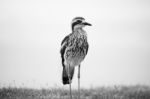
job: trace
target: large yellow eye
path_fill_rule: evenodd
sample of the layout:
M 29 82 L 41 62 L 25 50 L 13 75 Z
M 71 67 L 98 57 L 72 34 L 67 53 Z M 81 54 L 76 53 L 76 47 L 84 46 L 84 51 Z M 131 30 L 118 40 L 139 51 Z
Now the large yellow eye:
M 82 23 L 82 21 L 81 20 L 77 20 L 77 23 Z

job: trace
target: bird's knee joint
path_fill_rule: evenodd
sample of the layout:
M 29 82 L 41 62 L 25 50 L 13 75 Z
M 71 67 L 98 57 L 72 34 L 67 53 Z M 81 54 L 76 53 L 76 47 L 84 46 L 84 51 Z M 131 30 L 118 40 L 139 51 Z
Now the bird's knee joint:
M 80 75 L 78 73 L 78 78 L 80 78 Z

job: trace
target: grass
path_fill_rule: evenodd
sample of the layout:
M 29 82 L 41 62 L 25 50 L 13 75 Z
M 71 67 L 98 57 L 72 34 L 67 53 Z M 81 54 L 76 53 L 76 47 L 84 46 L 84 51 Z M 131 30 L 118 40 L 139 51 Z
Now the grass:
M 119 86 L 107 87 L 103 87 L 87 89 L 81 89 L 81 99 L 150 99 L 150 87 L 146 86 L 142 86 L 136 85 L 138 86 Z M 5 88 L 0 88 L 0 99 L 69 99 L 69 90 L 60 88 L 42 89 L 37 89 L 21 88 L 3 87 Z M 73 99 L 77 99 L 77 90 L 73 90 Z

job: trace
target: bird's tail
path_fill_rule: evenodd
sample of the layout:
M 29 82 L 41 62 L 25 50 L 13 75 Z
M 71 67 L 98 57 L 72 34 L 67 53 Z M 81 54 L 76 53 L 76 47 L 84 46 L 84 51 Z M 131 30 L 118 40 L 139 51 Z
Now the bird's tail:
M 66 66 L 63 67 L 62 77 L 62 81 L 64 85 L 67 84 L 71 84 L 69 83 L 68 70 L 69 70 L 69 72 L 71 79 L 69 80 L 72 80 L 74 72 L 74 67 L 73 66 L 71 67 L 70 65 L 70 68 Z M 69 69 L 68 69 L 68 68 L 69 68 Z

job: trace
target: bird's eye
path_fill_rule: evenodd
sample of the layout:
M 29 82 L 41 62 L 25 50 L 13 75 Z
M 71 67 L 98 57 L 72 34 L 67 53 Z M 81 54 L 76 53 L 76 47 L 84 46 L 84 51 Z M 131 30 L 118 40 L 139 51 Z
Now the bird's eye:
M 77 20 L 77 23 L 81 23 L 82 21 L 81 20 Z

